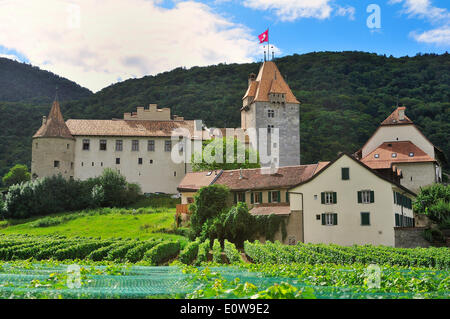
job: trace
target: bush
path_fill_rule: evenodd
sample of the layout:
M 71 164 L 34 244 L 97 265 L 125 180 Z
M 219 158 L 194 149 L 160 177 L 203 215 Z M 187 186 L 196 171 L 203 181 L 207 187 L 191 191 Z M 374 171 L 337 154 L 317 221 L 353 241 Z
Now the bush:
M 31 175 L 28 171 L 28 167 L 25 165 L 18 164 L 13 167 L 10 170 L 2 179 L 3 183 L 6 187 L 28 181 L 31 179 Z
M 447 222 L 450 218 L 450 185 L 434 184 L 424 188 L 422 188 L 415 201 L 413 207 L 415 212 L 426 215 L 433 221 L 438 224 L 447 224 Z
M 131 249 L 126 253 L 125 258 L 127 261 L 135 263 L 143 259 L 145 252 L 152 248 L 161 242 L 161 239 L 153 239 L 146 242 L 144 242 L 135 247 Z
M 149 250 L 144 254 L 144 260 L 145 260 L 156 266 L 157 265 L 162 263 L 173 257 L 177 256 L 180 249 L 180 243 L 176 241 L 167 241 L 157 245 Z
M 242 261 L 241 255 L 233 243 L 231 243 L 227 240 L 225 240 L 224 243 L 224 251 L 230 263 L 241 263 Z
M 210 248 L 210 241 L 211 240 L 207 239 L 206 240 L 199 245 L 199 246 L 196 263 L 194 263 L 198 266 L 203 262 L 207 262 L 207 258 Z
M 212 247 L 213 257 L 213 262 L 220 263 L 222 263 L 222 251 L 220 243 L 218 240 L 219 239 L 215 239 L 213 243 L 213 249 Z
M 179 259 L 182 263 L 190 265 L 195 259 L 197 256 L 199 248 L 200 240 L 196 240 L 187 244 L 185 248 L 181 252 L 179 256 Z

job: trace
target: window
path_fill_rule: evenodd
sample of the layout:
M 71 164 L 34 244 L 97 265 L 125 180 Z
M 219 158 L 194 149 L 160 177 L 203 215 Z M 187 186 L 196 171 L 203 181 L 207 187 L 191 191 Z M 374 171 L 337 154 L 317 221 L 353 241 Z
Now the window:
M 151 158 L 149 162 L 151 163 L 149 164 L 153 164 L 153 160 Z
M 374 158 L 379 158 L 379 154 L 374 154 Z
M 74 167 L 74 163 L 72 161 L 70 166 L 72 170 Z
M 414 157 L 414 153 L 412 152 L 410 152 L 409 155 L 409 157 Z
M 341 169 L 341 174 L 342 180 L 349 180 L 349 169 L 348 167 L 344 167 L 342 168 Z
M 67 144 L 66 148 L 67 147 L 68 150 L 70 148 L 70 144 Z
M 240 202 L 245 202 L 245 192 L 237 192 L 239 193 L 234 193 L 234 201 L 235 203 Z
M 83 150 L 89 150 L 90 146 L 90 140 L 88 139 L 83 139 Z
M 165 143 L 165 152 L 171 152 L 172 146 L 171 140 L 166 140 Z
M 316 214 L 316 220 L 320 220 L 321 218 L 320 214 Z
M 397 157 L 397 153 L 393 153 L 391 154 L 392 158 L 396 158 Z
M 269 134 L 273 132 L 274 128 L 274 125 L 268 125 L 268 132 Z
M 251 204 L 258 204 L 262 203 L 262 192 L 252 192 L 251 195 Z
M 174 171 L 174 177 L 176 177 L 177 173 L 176 175 L 176 171 Z
M 101 167 L 103 167 L 103 162 L 101 162 Z
M 192 197 L 188 197 L 187 199 L 187 203 L 190 204 L 194 203 L 194 198 Z
M 153 140 L 148 140 L 148 151 L 155 151 L 155 141 Z
M 123 149 L 123 141 L 121 140 L 116 140 L 116 144 L 115 149 L 117 151 L 122 151 Z
M 269 198 L 267 199 L 269 199 L 269 203 L 274 202 L 280 202 L 280 197 L 281 199 L 280 192 L 281 191 L 269 191 L 268 194 Z
M 274 110 L 268 110 L 268 117 L 270 118 L 274 118 Z
M 102 151 L 106 151 L 107 147 L 107 141 L 105 140 L 100 140 L 100 150 Z
M 116 164 L 120 164 L 120 158 L 116 158 Z
M 92 162 L 92 166 L 94 166 L 94 162 Z
M 322 216 L 322 225 L 330 226 L 333 225 L 337 225 L 337 214 L 335 213 L 323 213 Z
M 322 192 L 321 195 L 321 203 L 324 204 L 336 204 L 337 202 L 337 193 L 335 192 Z
M 369 225 L 370 225 L 370 213 L 368 212 L 361 212 L 361 224 L 362 226 Z
M 81 164 L 82 168 L 84 165 L 84 163 L 82 161 Z
M 141 165 L 142 165 L 143 161 L 143 159 L 142 158 L 138 158 L 138 164 Z
M 55 168 L 59 168 L 60 166 L 60 162 L 58 161 L 54 161 L 54 166 Z
M 374 203 L 374 191 L 368 190 L 364 190 L 362 191 L 358 191 L 358 203 L 368 204 L 369 203 Z
M 139 140 L 132 140 L 132 151 L 139 151 Z

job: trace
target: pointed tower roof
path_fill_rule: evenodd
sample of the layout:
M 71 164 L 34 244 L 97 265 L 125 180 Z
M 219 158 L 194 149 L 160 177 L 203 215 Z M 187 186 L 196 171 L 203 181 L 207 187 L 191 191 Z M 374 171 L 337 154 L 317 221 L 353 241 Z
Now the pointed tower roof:
M 254 97 L 254 101 L 266 102 L 269 101 L 269 93 L 276 93 L 285 94 L 285 99 L 286 103 L 293 103 L 300 104 L 285 81 L 278 69 L 276 65 L 273 61 L 265 61 L 261 67 L 259 71 L 258 75 L 255 81 L 252 81 L 246 93 L 243 98 L 244 99 L 247 97 Z
M 381 124 L 382 126 L 387 125 L 398 125 L 409 124 L 413 124 L 412 120 L 411 120 L 405 115 L 406 107 L 397 107 Z
M 56 137 L 74 139 L 70 131 L 65 123 L 61 112 L 59 102 L 56 96 L 49 114 L 48 118 L 44 119 L 42 125 L 32 138 L 43 137 Z

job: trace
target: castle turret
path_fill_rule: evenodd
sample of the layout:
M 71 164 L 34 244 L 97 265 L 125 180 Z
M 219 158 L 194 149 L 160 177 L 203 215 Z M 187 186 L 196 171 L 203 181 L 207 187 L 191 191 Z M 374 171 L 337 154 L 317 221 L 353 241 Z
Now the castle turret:
M 42 125 L 34 135 L 32 145 L 32 156 L 31 171 L 33 179 L 43 177 L 61 174 L 64 178 L 73 178 L 74 174 L 74 156 L 75 140 L 63 119 L 59 103 L 57 98 L 55 98 L 48 117 L 43 117 Z
M 248 88 L 243 98 L 243 104 L 241 110 L 241 128 L 246 129 L 255 128 L 258 135 L 258 129 L 263 128 L 268 130 L 269 136 L 272 129 L 279 128 L 279 143 L 273 142 L 275 147 L 279 147 L 279 157 L 278 162 L 279 166 L 300 165 L 300 136 L 299 127 L 300 123 L 299 108 L 300 103 L 294 95 L 282 76 L 276 65 L 273 61 L 266 61 L 262 65 L 256 78 L 253 73 L 249 75 Z

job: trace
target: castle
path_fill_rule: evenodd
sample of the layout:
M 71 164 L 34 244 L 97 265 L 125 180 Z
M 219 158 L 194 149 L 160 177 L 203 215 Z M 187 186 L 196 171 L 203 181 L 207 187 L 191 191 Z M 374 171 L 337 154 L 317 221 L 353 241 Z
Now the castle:
M 172 194 L 177 192 L 177 187 L 183 178 L 191 169 L 186 153 L 181 146 L 178 151 L 184 162 L 175 164 L 171 157 L 173 146 L 171 136 L 174 129 L 185 129 L 189 134 L 191 139 L 210 137 L 208 133 L 193 120 L 186 120 L 176 115 L 172 116 L 169 108 L 158 109 L 156 104 L 150 104 L 149 108 L 138 107 L 136 112 L 123 114 L 123 119 L 101 120 L 90 120 L 70 119 L 65 122 L 61 113 L 59 102 L 55 99 L 48 117 L 43 117 L 42 125 L 33 137 L 31 174 L 35 178 L 60 174 L 64 177 L 83 180 L 100 175 L 105 168 L 117 169 L 130 182 L 140 184 L 144 193 L 162 192 Z M 405 108 L 399 107 L 382 123 L 379 128 L 361 149 L 353 156 L 372 169 L 416 192 L 420 187 L 441 181 L 441 164 L 445 159 L 441 151 L 428 140 L 405 114 Z M 241 116 L 241 129 L 261 129 L 267 130 L 271 147 L 278 148 L 279 158 L 272 159 L 281 167 L 300 165 L 300 103 L 294 95 L 273 61 L 266 61 L 261 65 L 258 75 L 250 74 L 248 80 L 248 88 L 242 99 Z M 270 140 L 271 133 L 279 129 L 279 142 Z M 249 144 L 260 151 L 262 146 L 257 135 L 256 145 Z

